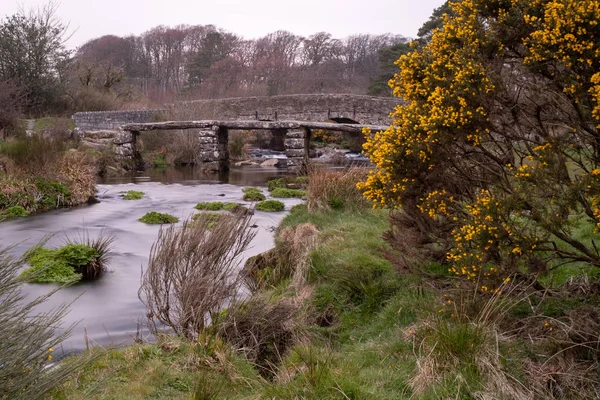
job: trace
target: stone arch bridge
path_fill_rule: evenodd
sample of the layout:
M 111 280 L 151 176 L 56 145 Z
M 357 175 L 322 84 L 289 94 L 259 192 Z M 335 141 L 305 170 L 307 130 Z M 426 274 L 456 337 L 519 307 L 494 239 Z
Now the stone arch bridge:
M 375 130 L 385 129 L 391 122 L 389 114 L 400 103 L 398 99 L 345 94 L 331 95 L 295 95 L 202 100 L 175 103 L 164 109 L 148 110 L 94 112 L 77 113 L 73 115 L 73 121 L 85 139 L 113 143 L 116 153 L 125 158 L 135 157 L 136 151 L 135 142 L 139 133 L 143 131 L 193 129 L 198 131 L 201 146 L 199 150 L 204 169 L 221 170 L 228 168 L 227 142 L 229 130 L 246 130 L 263 129 L 272 131 L 277 150 L 286 150 L 289 166 L 295 168 L 308 160 L 308 145 L 313 129 L 324 129 L 359 134 L 365 126 Z M 167 119 L 173 122 L 158 122 Z

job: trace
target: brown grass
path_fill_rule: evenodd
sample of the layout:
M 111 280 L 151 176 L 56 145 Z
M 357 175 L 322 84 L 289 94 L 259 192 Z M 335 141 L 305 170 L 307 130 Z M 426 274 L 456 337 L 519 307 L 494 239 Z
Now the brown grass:
M 221 218 L 215 226 L 207 219 L 202 219 L 193 224 L 186 221 L 182 227 L 171 226 L 167 228 L 162 228 L 156 241 L 152 246 L 148 265 L 142 276 L 142 282 L 139 292 L 139 297 L 146 306 L 151 326 L 157 332 L 157 322 L 165 325 L 178 335 L 192 339 L 196 338 L 205 328 L 208 322 L 213 319 L 228 302 L 232 302 L 239 289 L 239 275 L 236 270 L 239 262 L 239 258 L 255 235 L 249 228 L 250 217 Z
M 307 191 L 307 204 L 310 211 L 325 211 L 333 209 L 346 209 L 357 210 L 369 208 L 370 204 L 363 196 L 356 187 L 357 183 L 366 179 L 368 172 L 367 168 L 354 167 L 349 169 L 339 170 L 330 170 L 322 168 L 314 167 L 309 171 L 309 183 Z
M 59 163 L 59 178 L 67 184 L 71 191 L 70 201 L 71 205 L 84 204 L 95 193 L 96 167 L 93 163 L 91 157 L 85 153 L 72 150 L 65 153 Z

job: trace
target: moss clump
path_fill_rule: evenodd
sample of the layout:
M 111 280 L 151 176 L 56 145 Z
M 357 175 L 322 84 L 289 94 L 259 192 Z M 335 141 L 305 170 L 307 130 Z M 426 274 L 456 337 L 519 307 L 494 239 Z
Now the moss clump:
M 273 200 L 265 200 L 267 201 L 262 201 L 256 204 L 256 210 L 268 212 L 279 212 L 284 210 L 285 209 L 285 205 L 281 201 Z
M 225 205 L 221 202 L 202 202 L 197 204 L 194 208 L 201 210 L 218 211 L 223 209 Z
M 230 202 L 224 204 L 222 209 L 226 211 L 230 211 L 231 212 L 235 209 L 239 207 L 243 207 L 241 205 L 237 203 Z
M 8 218 L 23 217 L 29 216 L 30 212 L 25 209 L 24 207 L 20 206 L 12 206 L 1 212 L 0 211 L 0 216 Z
M 271 196 L 275 197 L 276 198 L 301 198 L 305 196 L 306 194 L 307 193 L 303 190 L 296 189 L 280 188 L 276 188 L 271 192 Z
M 244 194 L 243 199 L 243 200 L 248 201 L 262 201 L 266 199 L 265 195 L 264 195 L 260 189 L 252 187 L 248 187 L 250 188 L 245 188 L 242 190 Z
M 130 190 L 126 192 L 125 193 L 123 197 L 124 200 L 137 200 L 141 199 L 144 195 L 145 193 L 141 191 Z
M 152 211 L 153 212 L 149 212 L 139 219 L 138 221 L 148 224 L 168 224 L 177 223 L 180 219 L 167 213 L 160 213 Z
M 65 284 L 77 282 L 82 279 L 82 275 L 81 271 L 87 266 L 96 262 L 101 256 L 99 252 L 93 247 L 82 244 L 69 244 L 57 249 L 50 249 L 39 247 L 34 249 L 26 256 L 26 260 L 32 266 L 21 273 L 21 277 L 28 282 L 43 283 L 61 283 Z
M 283 178 L 281 178 L 277 179 L 269 180 L 267 183 L 268 191 L 271 192 L 276 189 L 279 188 L 286 188 L 286 184 Z
M 208 229 L 211 229 L 218 224 L 220 220 L 225 216 L 219 213 L 213 212 L 202 212 L 192 216 L 193 223 L 201 224 L 205 224 Z

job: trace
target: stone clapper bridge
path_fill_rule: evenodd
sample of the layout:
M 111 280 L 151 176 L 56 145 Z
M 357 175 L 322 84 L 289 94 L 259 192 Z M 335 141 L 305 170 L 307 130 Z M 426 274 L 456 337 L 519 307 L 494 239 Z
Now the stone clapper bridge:
M 308 164 L 309 158 L 309 146 L 312 130 L 329 130 L 361 135 L 364 128 L 368 128 L 373 132 L 387 129 L 389 126 L 322 122 L 300 121 L 281 121 L 229 120 L 225 121 L 211 120 L 203 120 L 201 121 L 174 121 L 150 123 L 132 123 L 121 126 L 120 133 L 115 143 L 126 147 L 117 152 L 125 157 L 132 157 L 136 152 L 135 146 L 136 138 L 143 131 L 164 130 L 178 130 L 195 129 L 199 130 L 201 167 L 208 171 L 226 171 L 229 167 L 228 144 L 228 130 L 270 130 L 275 138 L 275 142 L 283 143 L 283 148 L 287 157 L 287 165 L 289 169 L 298 169 Z
M 308 161 L 311 133 L 316 130 L 340 131 L 361 137 L 364 126 L 370 128 L 372 132 L 387 129 L 391 121 L 389 112 L 401 102 L 396 98 L 378 97 L 348 94 L 302 94 L 256 97 L 213 99 L 178 102 L 157 110 L 118 110 L 99 112 L 80 112 L 72 115 L 78 131 L 87 145 L 94 148 L 112 147 L 120 158 L 135 160 L 137 156 L 136 139 L 141 132 L 155 130 L 161 131 L 191 129 L 198 134 L 199 141 L 198 158 L 205 170 L 221 171 L 228 169 L 228 132 L 234 130 L 270 130 L 273 136 L 271 142 L 272 150 L 286 151 L 288 168 L 297 169 Z M 157 122 L 167 117 L 173 122 Z

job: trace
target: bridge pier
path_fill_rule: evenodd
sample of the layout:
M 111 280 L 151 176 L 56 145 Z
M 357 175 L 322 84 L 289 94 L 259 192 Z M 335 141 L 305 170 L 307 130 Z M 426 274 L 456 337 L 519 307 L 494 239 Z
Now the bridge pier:
M 137 139 L 138 131 L 129 131 L 119 130 L 112 140 L 113 150 L 118 159 L 122 162 L 123 167 L 129 170 L 137 168 L 141 162 L 141 157 L 137 149 L 136 143 Z
M 210 130 L 204 129 L 199 132 L 200 150 L 199 154 L 200 162 L 200 168 L 205 171 L 213 172 L 226 171 L 229 169 L 228 140 L 228 130 L 224 127 L 215 126 L 212 126 Z
M 300 130 L 291 130 L 287 132 L 285 140 L 285 148 L 287 159 L 287 163 L 288 169 L 296 171 L 308 166 L 309 162 L 309 147 L 311 135 L 311 130 L 307 128 Z

